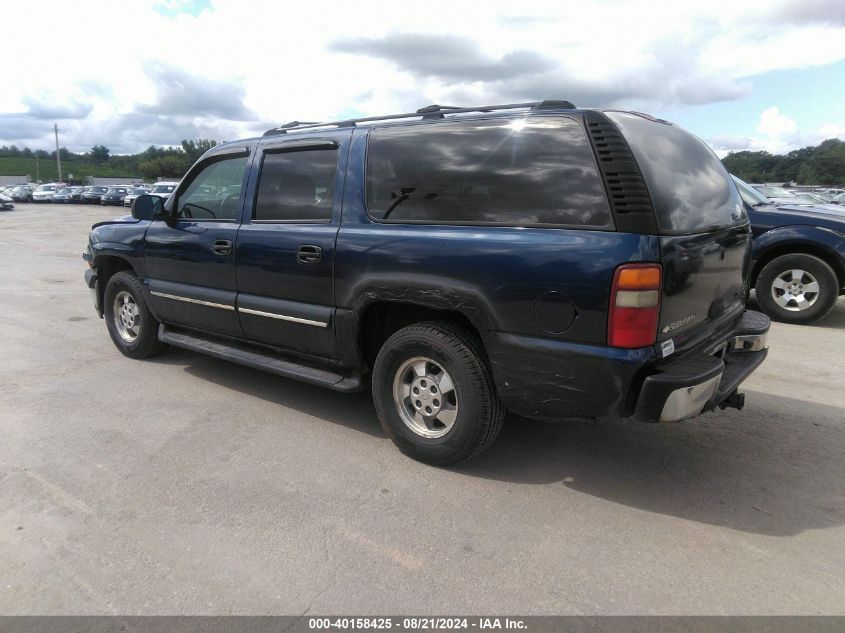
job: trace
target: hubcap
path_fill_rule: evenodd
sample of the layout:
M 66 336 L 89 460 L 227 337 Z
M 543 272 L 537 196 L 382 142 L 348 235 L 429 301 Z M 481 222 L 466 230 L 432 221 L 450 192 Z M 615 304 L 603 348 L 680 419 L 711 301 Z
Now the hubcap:
M 133 296 L 128 291 L 121 291 L 116 294 L 113 304 L 113 317 L 116 328 L 121 338 L 130 344 L 136 340 L 140 330 L 140 312 Z
M 820 288 L 816 279 L 809 272 L 799 269 L 794 269 L 783 272 L 774 279 L 771 289 L 773 299 L 783 309 L 796 312 L 805 310 L 814 305 L 818 298 Z
M 458 407 L 457 393 L 451 378 L 441 365 L 428 358 L 422 357 L 414 357 L 404 362 L 396 372 L 393 387 L 394 402 L 398 412 L 405 425 L 416 434 L 426 438 L 438 438 L 447 434 L 453 427 L 457 417 Z

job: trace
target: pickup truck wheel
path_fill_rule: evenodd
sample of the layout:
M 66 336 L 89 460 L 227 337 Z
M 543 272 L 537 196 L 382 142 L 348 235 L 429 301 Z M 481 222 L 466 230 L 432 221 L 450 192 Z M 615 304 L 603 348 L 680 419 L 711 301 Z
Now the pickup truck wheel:
M 402 452 L 417 460 L 436 465 L 450 465 L 478 455 L 490 446 L 500 431 L 506 413 L 497 395 L 490 370 L 480 343 L 467 331 L 450 323 L 428 322 L 408 326 L 394 333 L 383 345 L 376 359 L 373 374 L 373 393 L 376 410 L 382 427 Z
M 110 335 L 117 348 L 126 356 L 136 359 L 144 359 L 161 353 L 168 346 L 157 339 L 157 323 L 148 308 L 143 295 L 141 283 L 134 275 L 126 271 L 121 271 L 111 277 L 106 286 L 104 300 L 104 318 Z
M 755 289 L 758 303 L 769 316 L 778 321 L 797 324 L 807 324 L 826 316 L 834 306 L 839 294 L 839 284 L 836 274 L 826 262 L 814 256 L 806 254 L 790 254 L 778 257 L 767 264 L 759 273 Z

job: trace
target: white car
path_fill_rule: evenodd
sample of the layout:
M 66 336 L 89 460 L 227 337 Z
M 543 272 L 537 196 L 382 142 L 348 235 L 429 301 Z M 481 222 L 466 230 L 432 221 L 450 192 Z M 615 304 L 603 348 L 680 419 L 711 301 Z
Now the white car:
M 154 184 L 149 194 L 157 196 L 163 199 L 167 199 L 180 183 L 177 181 L 159 181 Z
M 36 188 L 32 195 L 33 202 L 52 202 L 52 196 L 60 189 L 64 187 L 64 185 L 59 183 L 51 183 L 49 184 L 42 184 Z
M 4 194 L 0 194 L 0 209 L 5 210 L 14 208 L 14 206 L 12 198 Z
M 123 202 L 124 206 L 130 207 L 134 201 L 138 196 L 150 193 L 150 189 L 145 187 L 133 187 L 125 197 Z

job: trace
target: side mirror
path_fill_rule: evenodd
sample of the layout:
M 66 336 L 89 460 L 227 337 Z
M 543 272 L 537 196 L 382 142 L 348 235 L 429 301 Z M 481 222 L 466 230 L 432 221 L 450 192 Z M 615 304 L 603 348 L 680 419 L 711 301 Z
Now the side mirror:
M 158 196 L 146 194 L 137 197 L 133 202 L 131 209 L 131 213 L 134 218 L 141 220 L 154 220 L 163 217 L 163 200 Z

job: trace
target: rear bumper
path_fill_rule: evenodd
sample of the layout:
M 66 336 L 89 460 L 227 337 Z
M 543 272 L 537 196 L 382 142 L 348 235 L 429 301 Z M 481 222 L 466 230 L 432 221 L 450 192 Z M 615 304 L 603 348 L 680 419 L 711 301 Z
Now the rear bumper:
M 765 359 L 768 351 L 766 339 L 771 320 L 762 313 L 746 310 L 730 331 L 722 334 L 717 342 L 691 351 L 681 356 L 663 361 L 656 368 L 656 372 L 645 378 L 637 400 L 634 417 L 638 420 L 646 422 L 674 422 L 690 418 L 719 407 L 733 406 L 741 409 L 743 400 L 737 390 L 739 386 Z

